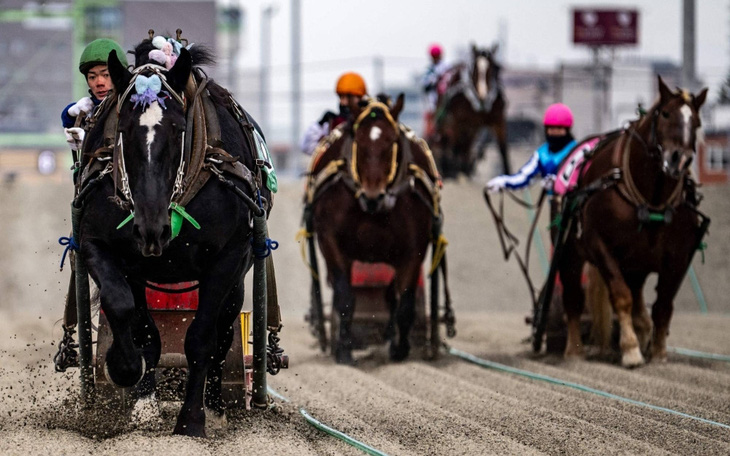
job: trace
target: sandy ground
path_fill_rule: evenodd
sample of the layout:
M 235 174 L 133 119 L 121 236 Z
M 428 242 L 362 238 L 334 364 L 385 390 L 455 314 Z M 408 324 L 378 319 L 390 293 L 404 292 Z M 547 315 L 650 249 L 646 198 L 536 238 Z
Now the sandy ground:
M 433 363 L 414 357 L 400 364 L 388 363 L 385 345 L 357 353 L 358 367 L 340 367 L 317 350 L 302 318 L 308 305 L 309 276 L 294 238 L 300 222 L 302 182 L 292 180 L 282 185 L 270 223 L 270 235 L 282 245 L 275 253 L 285 325 L 282 344 L 291 357 L 291 368 L 270 379 L 270 386 L 292 401 L 270 412 L 231 413 L 227 428 L 210 432 L 211 438 L 204 440 L 170 436 L 179 403 L 164 403 L 161 421 L 143 425 L 130 424 L 122 411 L 98 408 L 83 412 L 77 408 L 78 373 L 56 374 L 51 360 L 61 333 L 59 319 L 69 271 L 57 271 L 62 249 L 55 240 L 69 232 L 70 182 L 20 179 L 13 184 L 0 186 L 0 272 L 0 454 L 239 454 L 250 451 L 286 455 L 319 454 L 361 454 L 356 450 L 308 426 L 299 415 L 297 407 L 304 407 L 317 418 L 388 454 L 730 454 L 730 430 L 582 392 L 468 364 L 446 354 Z M 449 342 L 455 347 L 493 361 L 574 382 L 730 425 L 730 363 L 697 360 L 671 354 L 668 363 L 627 370 L 604 360 L 567 362 L 556 356 L 534 356 L 523 341 L 530 331 L 523 321 L 531 304 L 517 264 L 503 262 L 492 221 L 482 200 L 481 187 L 491 168 L 483 164 L 478 179 L 447 184 L 444 190 L 445 233 L 448 238 L 451 290 L 456 312 L 458 336 Z M 698 255 L 694 265 L 710 312 L 703 315 L 687 279 L 678 296 L 669 345 L 730 355 L 730 187 L 706 187 L 703 208 L 713 219 L 704 265 Z M 518 206 L 507 204 L 508 222 L 523 236 L 528 216 Z M 543 274 L 538 256 L 532 256 L 533 277 Z M 647 287 L 647 302 L 651 302 L 651 287 Z M 546 235 L 547 220 L 539 224 Z

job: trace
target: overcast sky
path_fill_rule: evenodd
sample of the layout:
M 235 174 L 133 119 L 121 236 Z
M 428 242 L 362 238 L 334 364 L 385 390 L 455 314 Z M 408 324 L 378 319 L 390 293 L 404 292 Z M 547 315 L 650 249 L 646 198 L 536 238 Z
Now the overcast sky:
M 640 29 L 639 45 L 619 51 L 619 56 L 659 57 L 681 62 L 681 18 L 682 0 L 607 1 L 515 0 L 302 0 L 302 55 L 305 71 L 312 71 L 313 62 L 329 62 L 343 60 L 335 71 L 344 71 L 358 59 L 369 60 L 377 54 L 389 61 L 421 68 L 427 64 L 426 48 L 432 42 L 440 42 L 445 49 L 447 59 L 456 57 L 457 49 L 463 49 L 471 42 L 487 45 L 501 38 L 506 42 L 502 59 L 506 66 L 516 68 L 535 66 L 547 69 L 553 68 L 562 60 L 574 61 L 591 57 L 587 49 L 572 44 L 572 7 L 630 7 L 638 9 Z M 730 0 L 697 0 L 696 12 L 697 26 L 697 74 L 713 86 L 727 74 L 730 51 Z M 240 61 L 243 68 L 257 68 L 261 60 L 259 51 L 261 12 L 264 6 L 274 4 L 278 9 L 272 20 L 272 63 L 277 73 L 287 73 L 285 67 L 290 63 L 290 2 L 286 0 L 246 0 L 238 2 L 246 9 L 242 51 Z

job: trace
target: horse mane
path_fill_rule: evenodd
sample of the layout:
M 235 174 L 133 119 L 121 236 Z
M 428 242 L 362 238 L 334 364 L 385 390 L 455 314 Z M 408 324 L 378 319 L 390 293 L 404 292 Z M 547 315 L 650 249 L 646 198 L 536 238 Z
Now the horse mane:
M 215 64 L 215 57 L 213 51 L 208 46 L 201 44 L 193 44 L 188 49 L 192 58 L 193 66 L 211 65 Z M 150 63 L 149 54 L 150 51 L 157 49 L 152 43 L 152 39 L 147 38 L 134 47 L 133 53 L 135 57 L 135 68 L 145 64 Z

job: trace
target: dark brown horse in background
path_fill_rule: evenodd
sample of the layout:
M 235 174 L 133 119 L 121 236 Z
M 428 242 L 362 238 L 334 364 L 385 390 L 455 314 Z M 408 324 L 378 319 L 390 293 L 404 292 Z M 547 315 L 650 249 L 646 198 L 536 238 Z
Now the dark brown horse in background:
M 392 108 L 384 103 L 373 101 L 356 114 L 357 119 L 336 130 L 327 139 L 326 150 L 318 151 L 311 166 L 307 197 L 312 226 L 327 266 L 328 281 L 333 288 L 333 310 L 340 320 L 334 356 L 338 363 L 353 364 L 351 331 L 355 300 L 350 280 L 353 262 L 386 263 L 394 268 L 395 274 L 386 294 L 391 311 L 389 331 L 392 335 L 389 356 L 394 360 L 403 360 L 410 354 L 409 333 L 415 320 L 415 296 L 422 264 L 426 255 L 434 225 L 440 223 L 438 175 L 425 143 L 396 122 L 403 106 L 402 93 Z
M 700 125 L 699 109 L 705 100 L 707 88 L 696 95 L 683 91 L 672 92 L 659 77 L 659 99 L 647 114 L 618 135 L 598 145 L 575 191 L 568 195 L 563 219 L 567 219 L 555 251 L 564 250 L 558 263 L 564 290 L 563 298 L 568 324 L 568 339 L 565 354 L 571 356 L 583 355 L 580 332 L 580 316 L 583 310 L 584 296 L 581 287 L 581 271 L 585 260 L 596 266 L 608 288 L 610 301 L 619 321 L 622 365 L 632 367 L 644 364 L 646 355 L 659 360 L 666 360 L 666 340 L 673 311 L 673 301 L 693 256 L 705 233 L 709 220 L 697 210 L 698 203 L 689 171 L 689 166 L 695 155 L 696 132 Z M 651 272 L 658 273 L 657 295 L 650 318 L 641 293 L 646 279 Z
M 490 128 L 497 142 L 505 174 L 510 174 L 507 140 L 506 107 L 507 104 L 500 78 L 501 67 L 495 59 L 496 44 L 490 50 L 472 45 L 471 54 L 471 62 L 458 65 L 448 72 L 442 82 L 447 87 L 440 94 L 435 117 L 436 133 L 429 141 L 441 170 L 442 175 L 446 178 L 455 177 L 460 173 L 470 176 L 474 173 L 477 160 L 483 157 L 483 148 L 481 144 L 474 144 L 480 133 L 486 127 Z

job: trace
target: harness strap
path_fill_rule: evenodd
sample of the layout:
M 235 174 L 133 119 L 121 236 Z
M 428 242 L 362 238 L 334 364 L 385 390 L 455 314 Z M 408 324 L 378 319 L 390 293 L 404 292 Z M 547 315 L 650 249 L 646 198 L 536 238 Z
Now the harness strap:
M 638 207 L 644 206 L 652 211 L 659 212 L 663 212 L 669 208 L 675 208 L 680 202 L 684 181 L 681 175 L 667 200 L 659 205 L 653 205 L 642 195 L 636 185 L 630 170 L 630 139 L 635 137 L 642 138 L 630 128 L 630 134 L 628 138 L 624 136 L 623 141 L 621 169 L 624 177 L 623 182 L 626 189 L 621 192 L 627 200 Z M 646 143 L 642 141 L 642 145 L 647 148 Z

